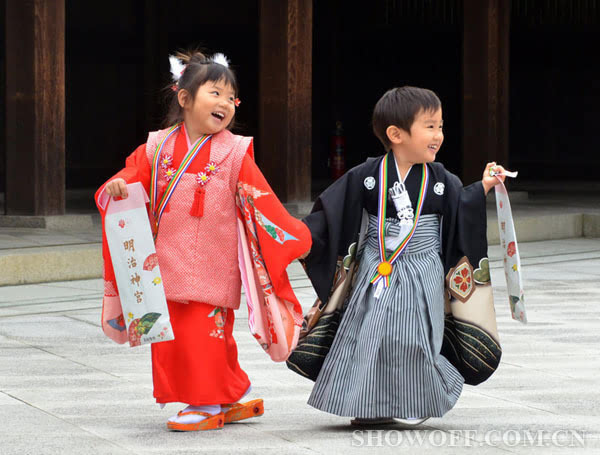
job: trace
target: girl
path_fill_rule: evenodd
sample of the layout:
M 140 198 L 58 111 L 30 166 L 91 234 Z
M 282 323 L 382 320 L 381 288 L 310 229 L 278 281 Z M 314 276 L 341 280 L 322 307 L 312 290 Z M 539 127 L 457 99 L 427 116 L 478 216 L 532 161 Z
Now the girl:
M 338 257 L 347 254 L 358 237 L 362 211 L 368 218 L 368 226 L 355 281 L 337 332 L 316 381 L 308 403 L 318 409 L 342 416 L 354 416 L 353 424 L 392 423 L 396 417 L 414 425 L 434 416 L 440 417 L 453 407 L 462 390 L 463 382 L 474 384 L 486 379 L 496 367 L 500 356 L 495 318 L 479 324 L 445 315 L 445 299 L 452 310 L 468 308 L 467 316 L 493 309 L 487 254 L 485 194 L 500 180 L 490 174 L 490 169 L 503 174 L 503 167 L 487 164 L 481 181 L 464 188 L 458 178 L 433 161 L 443 142 L 441 102 L 432 91 L 411 87 L 402 87 L 386 92 L 374 108 L 373 130 L 386 149 L 386 155 L 370 159 L 350 171 L 325 191 L 317 200 L 310 215 L 304 219 L 312 234 L 313 247 L 305 262 L 306 270 L 322 303 L 329 299 Z
M 238 363 L 236 344 L 232 336 L 235 309 L 239 307 L 241 283 L 238 265 L 238 229 L 236 198 L 242 190 L 258 192 L 270 221 L 294 237 L 292 242 L 263 246 L 277 261 L 267 261 L 267 272 L 282 278 L 274 287 L 289 287 L 285 267 L 310 247 L 310 237 L 305 225 L 290 216 L 275 197 L 254 163 L 252 138 L 234 135 L 230 131 L 238 104 L 236 78 L 222 53 L 209 58 L 196 50 L 170 57 L 174 84 L 170 91 L 172 98 L 164 130 L 149 133 L 147 142 L 139 147 L 127 158 L 126 167 L 99 189 L 96 195 L 97 205 L 102 215 L 109 197 L 127 197 L 127 184 L 140 181 L 150 195 L 150 217 L 175 340 L 152 344 L 152 364 L 154 393 L 157 403 L 182 402 L 189 405 L 167 422 L 168 429 L 183 431 L 220 429 L 226 423 L 263 414 L 263 402 L 259 399 L 244 403 L 237 402 L 250 391 L 250 380 Z M 111 299 L 119 299 L 105 235 L 103 243 L 105 289 L 104 314 Z M 103 314 L 103 329 L 109 337 L 124 343 L 114 324 L 105 324 L 112 315 Z M 259 191 L 249 183 L 247 177 L 262 185 Z

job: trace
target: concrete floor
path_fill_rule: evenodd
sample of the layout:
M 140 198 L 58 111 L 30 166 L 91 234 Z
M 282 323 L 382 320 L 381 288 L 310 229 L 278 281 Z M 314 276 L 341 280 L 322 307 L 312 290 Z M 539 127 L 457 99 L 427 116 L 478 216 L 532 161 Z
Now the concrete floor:
M 600 239 L 576 239 L 520 243 L 529 323 L 525 326 L 511 319 L 497 246 L 490 248 L 493 283 L 503 355 L 500 368 L 488 381 L 476 387 L 466 386 L 456 406 L 442 418 L 431 419 L 417 429 L 389 425 L 370 431 L 349 426 L 349 419 L 318 412 L 306 404 L 312 383 L 270 360 L 249 333 L 244 305 L 237 313 L 235 332 L 241 364 L 253 382 L 251 397 L 265 398 L 265 416 L 229 426 L 223 430 L 199 433 L 173 433 L 166 430 L 165 421 L 182 407 L 170 403 L 162 412 L 152 398 L 149 346 L 133 348 L 117 345 L 104 336 L 99 326 L 102 283 L 99 279 L 0 287 L 0 451 L 1 455 L 46 454 L 188 454 L 197 453 L 300 454 L 399 453 L 399 446 L 411 449 L 411 453 L 462 453 L 477 447 L 479 453 L 600 453 L 600 286 Z M 289 270 L 293 285 L 305 309 L 312 304 L 315 296 L 299 264 L 293 263 Z

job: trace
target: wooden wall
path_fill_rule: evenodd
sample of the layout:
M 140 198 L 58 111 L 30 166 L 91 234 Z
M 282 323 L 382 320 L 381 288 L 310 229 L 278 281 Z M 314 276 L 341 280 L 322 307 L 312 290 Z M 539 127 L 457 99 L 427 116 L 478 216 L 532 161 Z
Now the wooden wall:
M 10 0 L 6 2 L 5 17 L 5 69 L 6 169 L 5 173 L 6 203 L 6 213 L 13 215 L 58 215 L 65 212 L 65 84 L 64 43 L 65 10 L 63 0 L 30 0 L 18 2 Z
M 462 5 L 461 0 L 442 0 L 434 2 L 380 0 L 369 2 L 369 7 L 340 0 L 315 3 L 314 19 L 313 84 L 313 150 L 312 169 L 314 189 L 318 192 L 331 182 L 327 165 L 331 137 L 337 120 L 342 121 L 347 144 L 347 168 L 363 162 L 367 157 L 383 154 L 383 147 L 372 133 L 371 122 L 372 110 L 378 100 L 387 89 L 404 85 L 413 85 L 434 90 L 442 100 L 446 137 L 439 158 L 454 172 L 461 171 L 461 71 Z
M 170 83 L 168 55 L 179 49 L 200 46 L 211 53 L 222 52 L 229 57 L 239 79 L 241 104 L 236 119 L 237 133 L 254 136 L 257 132 L 258 94 L 257 66 L 258 62 L 258 5 L 257 1 L 231 0 L 225 9 L 220 4 L 182 0 L 136 2 L 109 0 L 101 2 L 81 2 L 77 0 L 67 0 L 67 185 L 71 188 L 97 187 L 124 165 L 125 158 L 140 144 L 145 142 L 148 131 L 159 128 L 165 111 L 164 90 Z

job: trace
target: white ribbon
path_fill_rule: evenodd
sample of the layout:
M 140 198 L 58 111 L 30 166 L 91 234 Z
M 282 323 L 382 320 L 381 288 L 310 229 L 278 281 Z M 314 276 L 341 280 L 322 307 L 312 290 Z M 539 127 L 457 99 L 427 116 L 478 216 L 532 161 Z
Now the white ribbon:
M 517 177 L 518 172 L 505 171 L 504 173 L 496 173 L 492 171 L 490 174 L 497 177 L 500 183 L 495 186 L 495 191 L 500 243 L 502 249 L 504 268 L 506 279 L 509 302 L 512 318 L 525 324 L 527 320 L 524 302 L 524 294 L 522 282 L 521 264 L 511 207 L 507 191 L 505 186 L 498 176 L 502 175 L 513 178 Z

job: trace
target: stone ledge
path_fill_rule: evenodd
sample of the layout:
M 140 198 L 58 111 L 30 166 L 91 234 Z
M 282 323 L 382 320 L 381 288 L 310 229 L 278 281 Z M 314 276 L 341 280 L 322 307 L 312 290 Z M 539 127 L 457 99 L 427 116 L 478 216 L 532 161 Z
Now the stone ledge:
M 0 227 L 9 228 L 37 228 L 53 230 L 85 230 L 94 228 L 95 224 L 95 219 L 94 215 L 88 214 L 82 215 L 67 215 L 45 216 L 30 216 L 4 215 L 0 216 Z
M 583 214 L 583 236 L 591 238 L 600 238 L 600 214 Z
M 526 216 L 516 216 L 514 219 L 516 235 L 519 242 L 524 242 L 548 240 L 582 237 L 584 233 L 584 215 L 575 213 L 564 213 L 562 214 L 549 214 Z M 488 217 L 488 224 L 487 233 L 489 245 L 495 245 L 499 244 L 499 235 L 497 217 Z M 598 229 L 600 232 L 600 225 Z
M 30 284 L 44 282 L 99 278 L 102 276 L 102 260 L 100 243 L 78 245 L 66 245 L 46 247 L 19 248 L 0 250 L 0 268 L 3 272 L 0 276 L 0 286 L 9 285 Z M 526 216 L 521 215 L 515 218 L 515 227 L 519 242 L 524 242 L 583 237 L 600 237 L 600 214 L 563 213 Z M 491 215 L 488 219 L 488 243 L 496 246 L 499 242 L 497 219 Z
M 48 247 L 12 249 L 0 251 L 0 258 L 0 285 L 14 285 L 56 281 L 61 281 L 98 278 L 102 276 L 102 265 L 101 244 L 71 245 Z

